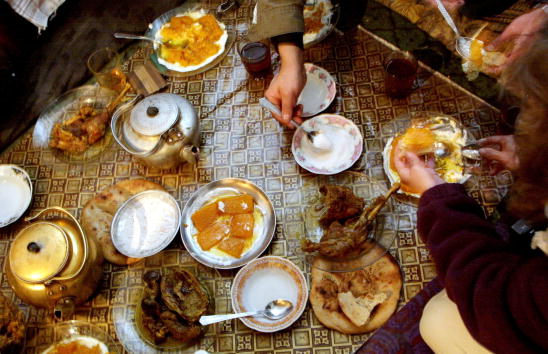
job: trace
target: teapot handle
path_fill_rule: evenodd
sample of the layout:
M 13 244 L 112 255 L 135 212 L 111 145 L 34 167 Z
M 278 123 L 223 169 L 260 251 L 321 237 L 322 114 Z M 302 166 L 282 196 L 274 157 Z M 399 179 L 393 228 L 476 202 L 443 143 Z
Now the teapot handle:
M 89 249 L 87 237 L 84 232 L 80 225 L 74 216 L 69 212 L 63 208 L 56 206 L 50 207 L 44 209 L 39 212 L 34 216 L 25 218 L 25 221 L 29 222 L 35 220 L 44 215 L 48 213 L 55 212 L 61 213 L 69 218 L 77 228 L 79 233 L 82 237 L 84 254 L 84 261 L 80 266 L 77 271 L 70 275 L 65 277 L 56 277 L 51 279 L 51 281 L 56 280 L 60 281 L 65 280 L 71 279 L 77 276 L 83 269 L 88 258 Z

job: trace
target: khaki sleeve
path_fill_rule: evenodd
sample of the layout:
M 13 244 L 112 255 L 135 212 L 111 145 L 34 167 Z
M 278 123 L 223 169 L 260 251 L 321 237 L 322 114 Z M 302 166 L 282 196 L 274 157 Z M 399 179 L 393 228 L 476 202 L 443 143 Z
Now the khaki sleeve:
M 250 40 L 256 41 L 265 39 L 284 34 L 299 32 L 304 33 L 304 27 L 303 12 L 304 0 L 258 0 L 257 5 L 257 22 L 250 30 L 248 36 Z

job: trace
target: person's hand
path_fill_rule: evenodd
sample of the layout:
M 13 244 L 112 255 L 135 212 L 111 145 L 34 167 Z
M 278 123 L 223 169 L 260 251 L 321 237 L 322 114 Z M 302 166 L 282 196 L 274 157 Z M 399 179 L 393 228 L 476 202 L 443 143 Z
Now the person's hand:
M 396 146 L 394 163 L 402 184 L 407 186 L 414 191 L 421 195 L 427 190 L 435 186 L 436 185 L 446 183 L 434 170 L 434 159 L 427 156 L 426 161 L 412 152 L 405 152 L 401 150 Z
M 452 11 L 459 8 L 463 6 L 465 2 L 464 0 L 441 0 L 441 1 L 444 6 L 448 11 Z M 436 0 L 426 0 L 426 2 L 432 6 L 437 8 L 437 4 Z
M 306 83 L 306 74 L 304 66 L 303 53 L 302 49 L 291 43 L 283 43 L 277 45 L 281 60 L 281 67 L 279 72 L 273 79 L 264 95 L 271 102 L 281 108 L 282 116 L 273 114 L 274 118 L 284 125 L 288 127 L 292 128 L 289 122 L 293 119 L 298 123 L 302 123 L 301 114 L 302 116 L 302 105 L 297 106 L 297 101 L 300 94 Z
M 505 169 L 512 171 L 516 170 L 519 166 L 519 160 L 516 153 L 516 146 L 513 135 L 506 135 L 502 136 L 493 136 L 482 139 L 478 142 L 481 147 L 479 150 L 480 156 L 490 162 L 489 169 L 489 174 L 494 175 Z M 498 146 L 498 149 L 494 148 Z
M 507 58 L 504 63 L 498 66 L 489 68 L 489 71 L 493 74 L 498 75 L 509 65 L 526 52 L 528 47 L 532 42 L 537 32 L 541 30 L 548 17 L 540 7 L 528 13 L 522 15 L 513 20 L 504 31 L 484 49 L 488 51 L 502 51 L 509 45 L 514 44 L 505 54 Z

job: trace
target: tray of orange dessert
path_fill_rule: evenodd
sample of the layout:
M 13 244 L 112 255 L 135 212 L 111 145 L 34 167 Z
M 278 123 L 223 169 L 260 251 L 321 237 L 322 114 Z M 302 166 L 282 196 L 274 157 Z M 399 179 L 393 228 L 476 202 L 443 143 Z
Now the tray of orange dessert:
M 210 267 L 222 269 L 227 269 L 239 267 L 258 257 L 269 245 L 273 237 L 275 226 L 275 214 L 272 204 L 264 192 L 251 182 L 242 179 L 228 178 L 209 183 L 198 190 L 187 202 L 182 214 L 182 240 L 189 253 L 199 262 Z

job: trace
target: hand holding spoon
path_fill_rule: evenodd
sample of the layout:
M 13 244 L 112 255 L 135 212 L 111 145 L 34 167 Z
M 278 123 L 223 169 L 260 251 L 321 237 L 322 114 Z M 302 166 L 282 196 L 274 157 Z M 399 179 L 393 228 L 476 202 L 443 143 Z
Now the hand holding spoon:
M 321 133 L 321 131 L 314 130 L 310 131 L 305 129 L 299 124 L 293 120 L 289 121 L 294 127 L 298 129 L 302 129 L 313 146 L 319 150 L 330 150 L 332 146 L 331 141 Z M 281 116 L 282 113 L 278 107 L 272 103 L 267 99 L 267 98 L 263 97 L 259 99 L 259 103 L 265 108 L 276 114 Z
M 267 304 L 264 310 L 253 311 L 241 313 L 229 314 L 221 315 L 201 316 L 198 322 L 202 325 L 207 325 L 232 319 L 251 316 L 260 315 L 272 320 L 278 320 L 286 316 L 293 309 L 293 305 L 289 300 L 277 299 L 279 300 L 274 300 Z

